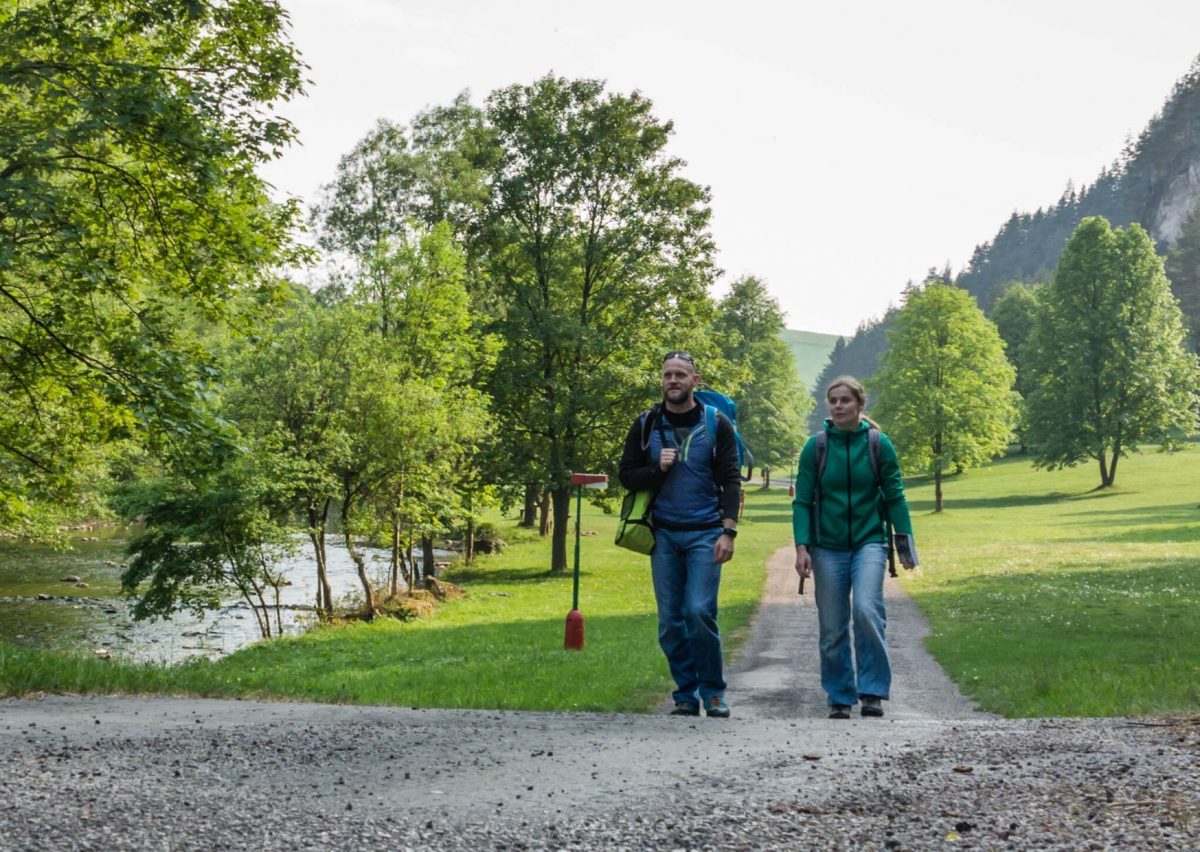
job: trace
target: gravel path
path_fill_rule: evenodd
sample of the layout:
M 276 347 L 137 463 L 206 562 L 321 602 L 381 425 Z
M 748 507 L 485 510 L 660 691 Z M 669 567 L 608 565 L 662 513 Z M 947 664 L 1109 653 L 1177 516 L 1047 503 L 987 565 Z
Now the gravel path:
M 767 593 L 746 648 L 730 671 L 731 720 L 652 716 L 459 711 L 157 698 L 49 698 L 0 703 L 0 849 L 309 849 L 365 843 L 378 848 L 454 849 L 529 848 L 730 849 L 927 848 L 1200 849 L 1200 799 L 1194 777 L 1200 751 L 1200 718 L 1006 721 L 975 712 L 923 650 L 924 622 L 896 584 L 889 582 L 889 633 L 895 671 L 894 695 L 883 720 L 828 721 L 816 678 L 815 621 L 811 595 L 798 599 L 789 548 L 772 559 Z

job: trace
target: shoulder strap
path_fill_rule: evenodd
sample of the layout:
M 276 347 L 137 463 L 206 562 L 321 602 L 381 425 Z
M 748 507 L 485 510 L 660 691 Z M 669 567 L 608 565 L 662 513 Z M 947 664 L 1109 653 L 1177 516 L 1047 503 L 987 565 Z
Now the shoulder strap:
M 660 405 L 656 404 L 642 413 L 639 418 L 641 426 L 641 447 L 644 452 L 649 450 L 651 436 L 655 420 L 658 420 L 661 426 L 661 420 Z
M 869 460 L 877 485 L 882 487 L 882 483 L 879 458 L 880 450 L 880 430 L 870 426 L 868 433 Z
M 828 433 L 822 430 L 815 435 L 816 467 L 816 486 L 819 490 L 820 481 L 824 473 L 826 462 L 828 437 Z
M 718 423 L 717 410 L 713 405 L 704 404 L 704 416 L 706 432 L 712 446 L 712 452 L 714 460 L 717 456 L 717 437 Z

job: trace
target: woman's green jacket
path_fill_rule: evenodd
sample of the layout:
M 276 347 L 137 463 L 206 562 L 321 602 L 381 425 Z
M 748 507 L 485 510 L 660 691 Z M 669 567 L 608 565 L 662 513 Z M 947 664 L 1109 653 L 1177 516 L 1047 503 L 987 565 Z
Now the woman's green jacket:
M 912 535 L 913 531 L 895 448 L 886 435 L 880 433 L 879 468 L 882 491 L 878 485 L 870 462 L 868 433 L 870 425 L 864 420 L 856 430 L 842 431 L 826 420 L 827 441 L 826 458 L 821 485 L 821 504 L 819 513 L 814 511 L 814 498 L 817 456 L 815 437 L 810 438 L 801 452 L 793 502 L 793 527 L 795 543 L 840 550 L 854 550 L 869 542 L 886 542 L 884 506 L 895 532 Z M 815 529 L 818 514 L 820 529 Z

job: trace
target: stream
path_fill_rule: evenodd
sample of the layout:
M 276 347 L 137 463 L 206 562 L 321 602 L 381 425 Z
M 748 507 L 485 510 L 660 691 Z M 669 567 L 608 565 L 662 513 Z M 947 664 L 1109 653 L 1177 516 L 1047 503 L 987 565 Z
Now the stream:
M 80 532 L 71 539 L 71 550 L 59 551 L 43 546 L 0 543 L 0 640 L 35 648 L 78 651 L 142 662 L 175 663 L 199 656 L 216 659 L 262 639 L 254 615 L 240 598 L 232 595 L 222 608 L 199 616 L 180 612 L 166 620 L 133 621 L 130 601 L 121 593 L 120 578 L 128 558 L 125 552 L 131 533 L 130 528 L 114 527 Z M 285 635 L 301 632 L 315 621 L 316 564 L 311 544 L 306 537 L 295 555 L 284 560 L 282 571 L 290 584 L 281 589 L 282 616 Z M 340 605 L 362 600 L 362 585 L 340 539 L 332 536 L 327 540 L 329 580 L 335 602 Z M 380 587 L 389 575 L 390 551 L 365 547 L 369 576 Z M 434 549 L 437 561 L 450 559 L 450 551 Z

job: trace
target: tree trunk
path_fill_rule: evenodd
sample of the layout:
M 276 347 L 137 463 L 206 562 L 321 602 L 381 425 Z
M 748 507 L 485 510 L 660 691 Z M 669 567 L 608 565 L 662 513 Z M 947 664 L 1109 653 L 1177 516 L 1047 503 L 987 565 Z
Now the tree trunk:
M 519 526 L 529 528 L 534 527 L 537 522 L 538 503 L 540 494 L 538 487 L 533 484 L 526 484 L 525 486 L 522 516 Z
M 942 455 L 942 435 L 939 431 L 934 437 L 933 453 L 935 473 L 935 513 L 939 513 L 943 510 L 942 477 L 943 460 Z
M 762 467 L 762 478 L 763 482 L 762 487 L 765 490 L 770 487 L 770 480 L 771 470 L 767 467 Z
M 473 516 L 468 516 L 466 524 L 464 539 L 464 560 L 467 565 L 473 563 L 475 548 L 475 525 Z
M 346 549 L 355 566 L 356 571 L 364 590 L 364 598 L 367 618 L 372 620 L 378 611 L 373 588 L 367 574 L 365 566 L 365 557 L 361 552 L 355 549 L 353 537 L 351 530 L 351 519 L 353 500 L 348 493 L 343 493 L 341 516 L 341 529 L 344 537 Z
M 540 524 L 539 531 L 541 536 L 545 536 L 550 534 L 554 526 L 554 520 L 556 519 L 551 517 L 551 491 L 545 491 L 541 493 L 540 510 Z
M 436 567 L 434 563 L 433 540 L 429 535 L 423 535 L 421 539 L 422 551 L 422 558 L 423 578 L 426 583 L 431 579 L 436 577 Z
M 372 587 L 365 568 L 365 559 L 363 554 L 354 548 L 352 535 L 346 534 L 346 548 L 356 568 L 356 571 L 364 590 L 364 594 L 366 614 L 368 619 L 373 619 L 378 611 L 373 588 Z
M 408 568 L 408 589 L 410 594 L 415 587 L 419 580 L 418 574 L 413 556 L 413 538 L 410 530 L 407 545 L 406 556 Z
M 399 591 L 398 587 L 399 581 L 401 557 L 401 527 L 398 517 L 393 514 L 392 525 L 390 595 L 393 599 L 398 596 Z
M 327 618 L 332 612 L 333 603 L 327 568 L 327 555 L 325 533 L 330 502 L 327 498 L 319 512 L 314 508 L 309 509 L 310 538 L 314 546 L 315 559 L 317 564 L 317 591 L 316 608 L 322 618 Z
M 569 524 L 570 504 L 572 488 L 569 484 L 556 488 L 551 492 L 547 492 L 548 496 L 552 495 L 553 513 L 552 560 L 551 572 L 563 572 L 567 570 L 567 536 Z
M 1107 461 L 1107 456 L 1105 451 L 1101 450 L 1097 457 L 1099 464 L 1101 481 L 1100 485 L 1101 489 L 1110 485 L 1110 476 Z

